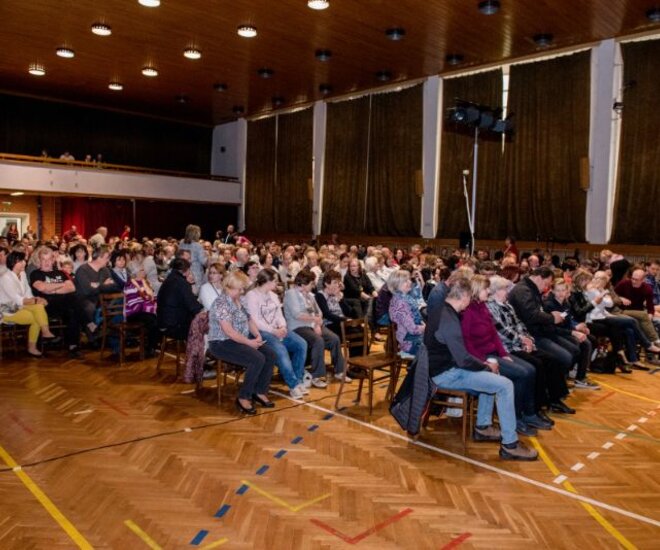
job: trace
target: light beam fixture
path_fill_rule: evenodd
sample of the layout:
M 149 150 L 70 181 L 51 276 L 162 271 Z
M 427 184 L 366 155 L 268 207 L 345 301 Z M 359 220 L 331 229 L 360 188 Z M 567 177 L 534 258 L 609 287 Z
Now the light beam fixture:
M 317 49 L 315 53 L 315 55 L 316 59 L 323 62 L 327 61 L 331 58 L 332 54 L 331 50 L 327 49 Z
M 108 84 L 108 88 L 113 91 L 122 91 L 124 87 L 123 84 L 117 81 L 113 81 Z
M 227 84 L 223 83 L 216 83 L 213 85 L 213 89 L 217 92 L 223 92 L 227 90 L 228 88 Z
M 454 66 L 458 65 L 462 63 L 465 57 L 461 54 L 450 54 L 446 56 L 446 62 L 450 65 Z
M 46 73 L 45 67 L 42 65 L 38 63 L 32 63 L 34 64 L 30 64 L 28 70 L 29 74 L 36 76 L 44 76 Z
M 405 36 L 406 32 L 404 28 L 400 27 L 395 27 L 386 29 L 385 33 L 388 38 L 393 41 L 398 41 L 402 40 Z
M 308 0 L 307 4 L 309 8 L 316 10 L 324 10 L 328 8 L 330 4 L 328 0 Z
M 190 47 L 191 48 L 186 48 L 183 53 L 184 57 L 185 57 L 192 60 L 197 60 L 201 58 L 202 54 L 202 52 L 196 48 Z
M 152 66 L 144 66 L 141 71 L 144 76 L 152 78 L 158 76 L 158 70 Z
M 237 28 L 238 35 L 243 37 L 250 38 L 257 36 L 257 28 L 253 26 L 249 25 L 242 25 Z
M 554 39 L 553 35 L 549 33 L 539 33 L 533 36 L 533 40 L 537 46 L 542 47 L 549 47 L 552 43 Z
M 500 7 L 500 0 L 486 0 L 479 2 L 478 7 L 479 12 L 485 15 L 494 15 L 499 11 Z
M 94 23 L 91 27 L 91 31 L 95 34 L 101 36 L 110 36 L 112 33 L 111 27 L 104 23 Z
M 72 58 L 76 55 L 75 54 L 74 50 L 71 49 L 66 47 L 60 47 L 56 49 L 56 55 L 63 58 Z
M 158 0 L 138 0 L 138 3 L 143 6 L 151 8 L 159 7 L 162 1 Z

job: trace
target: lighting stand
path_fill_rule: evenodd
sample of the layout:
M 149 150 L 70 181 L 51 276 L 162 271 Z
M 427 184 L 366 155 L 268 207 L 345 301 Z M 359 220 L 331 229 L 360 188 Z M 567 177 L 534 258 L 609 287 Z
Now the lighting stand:
M 476 216 L 477 177 L 478 173 L 478 156 L 479 146 L 478 142 L 479 134 L 479 128 L 475 127 L 474 137 L 473 154 L 472 183 L 471 204 L 467 188 L 467 177 L 469 174 L 469 170 L 464 170 L 462 174 L 463 187 L 466 204 L 466 211 L 471 238 L 470 247 L 470 255 L 474 256 L 475 240 Z

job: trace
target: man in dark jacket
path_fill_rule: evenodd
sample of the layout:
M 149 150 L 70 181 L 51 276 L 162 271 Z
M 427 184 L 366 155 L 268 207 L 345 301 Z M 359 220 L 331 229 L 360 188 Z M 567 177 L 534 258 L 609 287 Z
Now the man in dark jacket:
M 160 288 L 157 299 L 157 311 L 158 327 L 167 335 L 182 340 L 186 340 L 191 323 L 196 314 L 204 308 L 193 294 L 191 283 L 188 278 L 190 271 L 190 262 L 182 258 L 177 258 L 171 262 L 171 272 Z
M 499 376 L 499 366 L 494 358 L 484 363 L 470 354 L 465 348 L 459 315 L 471 302 L 471 285 L 468 279 L 457 279 L 450 287 L 439 315 L 429 315 L 429 322 L 426 327 L 425 342 L 428 348 L 429 373 L 435 385 L 442 389 L 454 389 L 479 393 L 477 420 L 473 436 L 476 441 L 501 441 L 500 457 L 507 460 L 537 460 L 538 453 L 519 442 L 516 430 L 516 419 L 513 382 L 503 376 Z M 496 403 L 501 430 L 492 425 L 493 408 Z

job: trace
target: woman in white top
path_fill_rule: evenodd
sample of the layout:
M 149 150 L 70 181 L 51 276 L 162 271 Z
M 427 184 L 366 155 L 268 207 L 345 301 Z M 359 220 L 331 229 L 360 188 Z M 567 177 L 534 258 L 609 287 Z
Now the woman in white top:
M 208 281 L 201 286 L 198 297 L 199 302 L 203 305 L 205 310 L 209 312 L 215 300 L 222 294 L 222 283 L 226 270 L 224 264 L 220 262 L 210 264 L 207 275 Z
M 40 333 L 44 339 L 53 341 L 55 337 L 49 329 L 48 319 L 45 309 L 47 302 L 44 298 L 34 298 L 25 274 L 26 257 L 23 252 L 12 251 L 6 258 L 7 270 L 0 278 L 0 311 L 3 315 L 3 322 L 9 322 L 21 325 L 29 325 L 27 350 L 29 355 L 36 357 L 42 356 L 37 347 L 37 343 Z

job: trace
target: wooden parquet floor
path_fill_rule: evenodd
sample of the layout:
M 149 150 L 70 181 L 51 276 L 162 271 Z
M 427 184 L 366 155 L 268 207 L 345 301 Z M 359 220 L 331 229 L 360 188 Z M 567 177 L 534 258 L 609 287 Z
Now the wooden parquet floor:
M 577 416 L 556 416 L 555 430 L 541 433 L 532 443 L 542 449 L 544 460 L 532 463 L 501 462 L 497 445 L 471 443 L 464 456 L 457 420 L 446 419 L 432 424 L 416 443 L 407 439 L 387 411 L 381 386 L 372 418 L 367 417 L 365 404 L 350 407 L 356 384 L 347 387 L 342 413 L 332 411 L 336 386 L 314 391 L 304 406 L 274 394 L 277 407 L 251 418 L 238 416 L 230 398 L 218 409 L 212 388 L 200 398 L 188 392 L 192 387 L 174 382 L 169 360 L 162 375 L 155 374 L 155 360 L 116 366 L 91 354 L 85 361 L 69 361 L 55 353 L 43 360 L 3 358 L 0 370 L 0 549 L 102 548 L 180 548 L 333 549 L 337 548 L 494 549 L 551 548 L 555 549 L 660 548 L 660 372 L 595 377 L 604 384 L 600 391 L 575 390 L 569 402 L 578 407 Z

